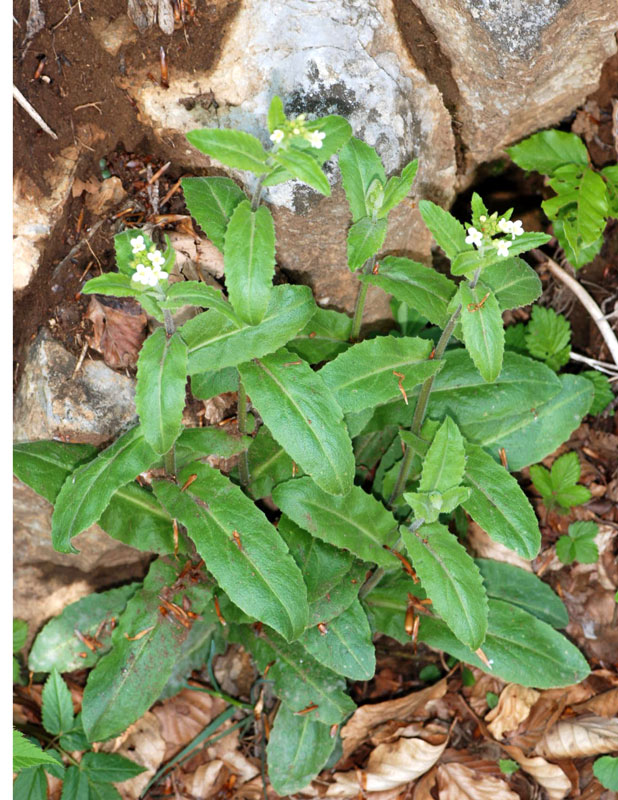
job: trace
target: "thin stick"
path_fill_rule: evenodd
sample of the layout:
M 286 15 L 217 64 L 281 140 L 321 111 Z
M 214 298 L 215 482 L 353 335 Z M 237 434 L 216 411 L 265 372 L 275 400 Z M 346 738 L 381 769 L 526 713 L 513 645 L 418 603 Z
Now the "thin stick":
M 95 235 L 98 230 L 107 220 L 105 218 L 100 220 L 93 226 L 87 236 L 79 240 L 76 245 L 72 248 L 64 259 L 62 259 L 56 267 L 52 275 L 52 280 L 56 280 L 65 267 L 72 262 L 72 260 L 82 247 L 86 243 Z
M 584 306 L 597 326 L 605 342 L 616 365 L 618 365 L 618 339 L 596 302 L 578 281 L 571 276 L 554 261 L 538 250 L 533 250 L 534 254 L 550 271 L 556 277 L 566 285 L 576 296 Z
M 74 111 L 83 109 L 93 107 L 101 114 L 103 113 L 99 107 L 99 104 L 104 101 L 94 101 L 88 103 L 82 104 L 74 107 Z
M 81 367 L 86 355 L 89 346 L 87 341 L 85 341 L 81 352 L 71 377 L 74 378 L 78 372 Z
M 152 175 L 148 181 L 149 185 L 154 183 L 157 179 L 161 177 L 164 173 L 171 165 L 171 161 L 168 161 L 158 170 Z
M 17 88 L 14 84 L 13 87 L 13 97 L 19 104 L 42 129 L 55 140 L 59 138 L 54 131 L 49 127 L 38 113 Z
M 585 364 L 600 372 L 613 376 L 618 375 L 618 371 L 616 367 L 609 363 L 599 361 L 571 351 L 569 356 L 571 360 Z

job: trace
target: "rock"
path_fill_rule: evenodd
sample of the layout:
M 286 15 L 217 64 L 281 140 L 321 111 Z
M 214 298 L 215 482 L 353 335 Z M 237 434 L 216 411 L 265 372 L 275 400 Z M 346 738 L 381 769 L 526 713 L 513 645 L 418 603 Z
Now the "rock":
M 86 358 L 74 376 L 77 359 L 52 338 L 47 330 L 42 329 L 33 343 L 25 363 L 20 384 L 16 395 L 14 415 L 14 439 L 20 441 L 56 438 L 68 441 L 99 444 L 118 435 L 122 428 L 137 422 L 134 399 L 134 380 L 111 370 L 102 362 Z
M 13 548 L 14 570 L 14 616 L 28 621 L 30 638 L 44 622 L 62 611 L 65 606 L 98 589 L 108 588 L 128 580 L 140 580 L 152 555 L 131 548 L 111 538 L 95 525 L 73 539 L 79 554 L 63 554 L 54 550 L 51 543 L 51 525 L 52 505 L 18 480 L 14 478 L 14 543 Z
M 458 189 L 469 185 L 479 164 L 502 157 L 504 148 L 539 129 L 554 125 L 584 102 L 587 95 L 596 89 L 603 64 L 616 51 L 617 3 L 604 0 L 513 0 L 507 4 L 486 0 L 415 0 L 414 6 L 422 15 L 437 43 L 437 54 L 443 62 L 450 62 L 450 78 L 456 85 L 458 93 L 452 109 L 464 150 L 459 179 Z M 415 59 L 415 47 L 411 41 L 410 46 Z M 404 15 L 404 2 L 398 2 Z
M 125 16 L 121 15 L 111 22 L 105 17 L 98 17 L 91 20 L 90 25 L 94 35 L 101 45 L 110 55 L 115 56 L 122 46 L 135 42 L 137 37 L 136 29 L 129 19 Z

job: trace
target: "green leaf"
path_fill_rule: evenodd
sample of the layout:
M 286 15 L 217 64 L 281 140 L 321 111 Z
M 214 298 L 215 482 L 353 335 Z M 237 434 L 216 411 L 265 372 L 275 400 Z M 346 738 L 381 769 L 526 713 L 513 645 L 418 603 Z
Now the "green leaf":
M 71 545 L 71 539 L 99 519 L 116 490 L 149 468 L 157 459 L 157 455 L 143 437 L 143 431 L 140 426 L 136 426 L 116 440 L 114 444 L 101 452 L 90 462 L 80 467 L 66 480 L 57 498 L 52 519 L 52 541 L 55 549 L 61 552 L 79 552 Z
M 546 362 L 548 366 L 556 371 L 568 362 L 571 342 L 571 329 L 570 324 L 564 316 L 556 313 L 553 309 L 540 306 L 535 306 L 532 311 L 531 318 L 527 326 L 525 339 L 527 349 L 531 355 Z
M 588 154 L 585 146 L 582 141 L 577 135 L 556 130 L 548 130 L 535 134 L 516 145 L 506 149 L 509 155 L 517 165 L 526 170 L 539 172 L 549 175 L 553 174 L 558 167 L 571 163 L 580 165 L 584 167 L 588 165 Z
M 299 641 L 317 661 L 336 672 L 353 680 L 370 680 L 375 674 L 375 651 L 368 621 L 359 601 L 355 600 L 348 609 L 328 623 L 325 634 L 316 627 L 309 628 L 301 637 Z
M 271 494 L 273 487 L 282 481 L 290 479 L 294 474 L 294 463 L 281 445 L 275 441 L 266 426 L 262 426 L 248 450 L 250 483 L 249 487 L 252 497 L 258 500 Z
M 501 373 L 504 348 L 504 333 L 501 310 L 495 296 L 487 286 L 479 281 L 473 289 L 466 283 L 462 283 L 459 290 L 463 307 L 461 319 L 465 345 L 475 365 L 485 380 L 491 384 Z
M 578 194 L 577 213 L 577 230 L 584 246 L 594 243 L 603 233 L 609 211 L 609 205 L 607 191 L 605 183 L 599 174 L 590 169 L 585 169 Z
M 514 774 L 519 768 L 519 764 L 515 761 L 511 759 L 499 759 L 499 764 L 500 770 L 503 774 L 508 775 Z
M 193 612 L 200 614 L 212 595 L 203 584 L 194 585 L 188 576 L 179 581 L 182 564 L 175 566 L 160 558 L 151 566 L 142 586 L 129 601 L 112 634 L 112 648 L 97 664 L 89 675 L 83 698 L 82 717 L 84 729 L 89 741 L 101 741 L 118 735 L 137 719 L 158 699 L 182 652 L 182 646 L 188 635 L 188 629 L 174 621 L 170 615 L 162 616 L 159 612 L 160 594 L 167 591 L 167 587 L 174 587 L 169 593 L 173 602 L 182 603 L 184 595 L 191 602 Z
M 564 564 L 570 564 L 574 561 L 581 563 L 595 563 L 599 557 L 599 552 L 595 540 L 598 533 L 598 526 L 592 521 L 579 521 L 569 525 L 568 534 L 560 537 L 556 543 L 556 553 L 560 561 Z
M 304 362 L 298 363 L 289 351 L 282 349 L 276 353 L 254 362 L 241 365 L 239 371 L 247 392 L 275 439 L 283 446 L 294 461 L 325 491 L 335 494 L 346 494 L 353 482 L 355 469 L 351 442 L 343 422 L 343 413 L 324 381 Z
M 106 783 L 97 783 L 89 780 L 88 784 L 89 796 L 90 800 L 122 800 L 121 796 L 117 789 L 112 784 Z
M 377 286 L 420 313 L 432 323 L 443 327 L 449 318 L 448 306 L 456 290 L 455 284 L 445 276 L 421 264 L 406 258 L 388 256 L 380 261 L 379 270 L 376 274 L 359 275 L 359 281 Z
M 470 251 L 461 253 L 455 257 L 451 265 L 451 274 L 456 275 L 465 275 L 471 277 L 475 270 L 480 269 L 484 270 L 493 265 L 505 263 L 515 256 L 546 244 L 551 238 L 548 234 L 534 232 L 525 232 L 513 241 L 509 241 L 508 257 L 499 255 L 494 243 L 487 246 L 485 251 Z
M 407 634 L 405 629 L 406 614 L 409 602 L 408 594 L 425 600 L 426 594 L 421 585 L 416 583 L 400 569 L 396 571 L 387 573 L 377 586 L 367 596 L 363 602 L 368 613 L 370 622 L 373 630 L 389 636 L 404 644 L 411 641 L 411 637 Z
M 354 271 L 362 267 L 365 262 L 380 250 L 385 240 L 387 229 L 387 219 L 380 219 L 374 220 L 370 217 L 363 217 L 352 225 L 348 231 L 347 240 L 347 256 L 349 268 Z
M 275 694 L 296 713 L 317 705 L 301 716 L 330 725 L 339 723 L 355 709 L 355 704 L 345 692 L 345 680 L 317 662 L 298 642 L 288 643 L 271 630 L 264 627 L 258 639 L 251 628 L 243 625 L 234 632 L 245 648 L 252 653 L 261 671 L 274 661 L 268 672 L 268 680 L 273 682 Z
M 13 729 L 13 771 L 17 771 L 44 764 L 55 764 L 56 760 L 52 755 L 44 751 L 27 738 L 19 731 Z
M 330 727 L 305 715 L 298 715 L 291 711 L 285 703 L 280 705 L 267 746 L 268 774 L 271 784 L 279 796 L 287 796 L 301 791 L 316 777 L 327 762 L 336 744 L 336 737 L 330 736 Z
M 92 667 L 111 647 L 112 618 L 118 618 L 125 608 L 127 603 L 139 587 L 138 582 L 132 584 L 103 592 L 90 594 L 76 602 L 69 605 L 59 615 L 48 622 L 37 635 L 29 655 L 28 664 L 30 670 L 34 672 L 51 672 L 54 667 L 60 672 L 72 672 L 76 670 Z M 92 651 L 77 637 L 76 630 L 83 636 L 95 637 L 100 645 Z M 79 655 L 83 652 L 87 653 L 85 659 Z
M 185 389 L 187 378 L 187 347 L 178 332 L 168 339 L 164 328 L 157 328 L 142 346 L 137 363 L 136 405 L 144 438 L 156 453 L 163 455 L 169 451 L 181 432 L 182 426 L 182 416 L 185 404 Z
M 213 635 L 221 625 L 215 617 L 214 604 L 213 605 L 213 614 L 207 618 L 194 621 L 187 638 L 184 642 L 175 664 L 174 669 L 160 695 L 159 700 L 164 700 L 177 694 L 186 686 L 188 677 L 193 670 L 202 668 L 209 660 Z
M 323 163 L 329 159 L 350 139 L 352 129 L 349 122 L 339 115 L 327 115 L 327 116 L 311 121 L 305 123 L 306 130 L 310 132 L 318 130 L 324 133 L 325 137 L 322 141 L 322 147 L 318 149 L 311 148 L 311 154 L 319 163 Z
M 59 744 L 66 751 L 71 751 L 78 750 L 82 751 L 90 749 L 90 746 L 84 732 L 80 713 L 76 716 L 72 730 L 60 737 Z
M 272 99 L 269 108 L 267 120 L 269 131 L 272 135 L 275 129 L 280 129 L 284 127 L 287 120 L 285 114 L 282 101 L 279 96 L 275 95 Z
M 351 137 L 339 153 L 339 165 L 341 170 L 343 185 L 350 208 L 353 222 L 357 222 L 363 217 L 372 216 L 372 210 L 367 202 L 367 195 L 375 180 L 381 181 L 382 185 L 386 184 L 386 177 L 380 158 L 374 149 L 359 139 Z
M 393 176 L 387 181 L 384 191 L 384 197 L 381 208 L 378 215 L 382 217 L 404 200 L 410 191 L 416 175 L 418 167 L 418 158 L 407 164 L 402 170 L 400 177 Z
M 439 371 L 442 365 L 440 361 L 429 360 L 433 345 L 431 341 L 414 337 L 402 337 L 382 336 L 355 344 L 320 370 L 319 374 L 345 413 L 355 412 L 402 397 L 400 386 L 407 392 Z
M 200 281 L 180 281 L 170 286 L 165 300 L 161 302 L 161 307 L 173 311 L 187 305 L 205 308 L 214 308 L 236 324 L 241 323 L 229 302 L 224 298 L 221 291 Z
M 232 306 L 242 321 L 252 325 L 260 323 L 267 311 L 271 294 L 275 260 L 275 231 L 272 216 L 267 207 L 262 205 L 254 212 L 249 201 L 245 200 L 237 205 L 230 220 L 225 236 L 224 264 L 226 285 Z
M 352 319 L 344 313 L 320 308 L 318 307 L 314 315 L 304 328 L 294 338 L 287 343 L 286 347 L 299 355 L 310 364 L 314 364 L 331 359 L 348 349 L 352 325 Z
M 242 201 L 246 199 L 244 192 L 229 178 L 215 177 L 182 178 L 181 183 L 187 206 L 191 214 L 209 238 L 222 253 L 224 249 L 224 239 L 226 230 L 235 207 Z
M 188 367 L 190 374 L 236 366 L 253 358 L 259 358 L 280 348 L 306 325 L 316 310 L 310 287 L 283 285 L 273 288 L 269 306 L 265 316 L 258 326 L 236 325 L 214 310 L 199 315 L 183 325 L 180 332 L 188 347 L 189 356 Z
M 463 507 L 491 538 L 527 559 L 533 559 L 539 552 L 541 537 L 537 519 L 533 509 L 515 478 L 480 447 L 467 443 L 466 448 L 467 459 L 463 483 L 471 489 L 470 497 L 463 503 Z
M 502 311 L 521 307 L 530 304 L 540 297 L 542 290 L 541 282 L 535 270 L 530 267 L 527 263 L 518 257 L 507 259 L 483 270 L 482 277 L 483 283 L 492 290 Z
M 481 230 L 482 222 L 480 219 L 481 216 L 489 217 L 489 212 L 482 199 L 476 192 L 473 192 L 471 200 L 472 220 L 473 225 L 477 230 Z
M 251 437 L 227 431 L 219 427 L 205 427 L 201 428 L 184 428 L 175 446 L 176 459 L 178 464 L 182 464 L 214 455 L 224 458 L 230 458 L 248 448 L 254 441 Z
M 144 772 L 146 768 L 116 753 L 94 752 L 86 752 L 82 758 L 79 766 L 87 775 L 90 781 L 98 783 L 113 783 L 128 780 Z
M 436 433 L 423 461 L 422 473 L 419 488 L 420 492 L 443 492 L 460 485 L 465 470 L 466 458 L 463 439 L 456 424 L 447 416 Z
M 575 484 L 580 479 L 581 469 L 578 453 L 574 451 L 559 456 L 553 463 L 551 469 L 551 482 L 555 490 Z
M 618 791 L 618 757 L 614 757 L 606 755 L 596 759 L 593 765 L 593 771 L 595 776 L 604 788 L 613 791 Z
M 131 264 L 134 258 L 133 249 L 131 245 L 131 240 L 139 236 L 143 237 L 144 243 L 147 251 L 154 244 L 151 238 L 142 230 L 127 230 L 114 236 L 114 245 L 116 257 L 116 261 L 119 272 L 130 277 L 135 270 Z
M 47 781 L 44 769 L 41 767 L 26 769 L 19 774 L 13 785 L 12 796 L 14 800 L 47 800 Z
M 393 546 L 397 538 L 397 522 L 391 513 L 377 500 L 355 485 L 344 497 L 336 497 L 321 490 L 310 478 L 304 477 L 285 482 L 276 487 L 273 492 L 273 499 L 286 515 L 314 536 L 333 545 L 350 551 L 361 559 L 386 567 L 393 567 L 399 562 L 384 546 Z
M 167 482 L 155 483 L 155 491 L 160 500 L 187 529 L 199 553 L 207 562 L 209 570 L 232 601 L 244 611 L 274 628 L 288 640 L 297 637 L 305 627 L 307 616 L 306 592 L 301 573 L 280 536 L 262 513 L 242 491 L 219 472 L 204 464 L 194 463 L 182 469 L 179 475 L 180 486 L 192 475 L 198 476 L 183 493 L 177 486 Z
M 454 487 L 444 492 L 433 491 L 424 493 L 420 492 L 412 493 L 406 492 L 403 496 L 405 501 L 411 508 L 416 519 L 422 519 L 427 523 L 432 523 L 438 521 L 440 514 L 452 512 L 456 507 L 460 505 L 469 497 L 470 489 L 463 487 Z
M 325 196 L 330 196 L 331 192 L 329 183 L 327 179 L 315 158 L 308 152 L 301 151 L 295 148 L 290 148 L 278 151 L 273 157 L 274 161 L 282 166 L 292 175 L 313 188 Z
M 550 474 L 542 465 L 533 465 L 530 469 L 530 474 L 534 485 L 542 495 L 544 503 L 548 509 L 558 508 L 559 510 L 566 511 L 572 506 L 582 504 L 590 500 L 591 494 L 585 487 L 576 485 L 580 475 L 579 457 L 574 451 L 562 455 L 554 461 Z
M 72 473 L 78 466 L 91 460 L 97 452 L 96 447 L 85 444 L 71 444 L 50 440 L 43 440 L 30 442 L 16 443 L 13 448 L 13 471 L 19 479 L 51 503 L 54 503 L 68 475 Z
M 555 628 L 565 628 L 568 624 L 568 614 L 566 608 L 560 598 L 556 595 L 548 584 L 544 582 L 533 573 L 507 563 L 484 559 L 475 559 L 481 573 L 489 599 L 503 600 L 519 607 Z
M 204 129 L 187 132 L 187 140 L 200 151 L 214 158 L 229 167 L 250 171 L 259 175 L 268 172 L 267 161 L 268 155 L 257 138 L 245 132 L 235 130 L 219 129 Z
M 545 623 L 516 606 L 491 598 L 488 602 L 489 609 L 488 630 L 482 646 L 483 652 L 492 663 L 490 671 L 473 651 L 457 640 L 441 620 L 421 616 L 419 639 L 435 649 L 444 651 L 505 681 L 541 689 L 568 686 L 582 681 L 591 671 L 580 651 L 564 637 Z
M 220 370 L 198 373 L 191 376 L 191 391 L 194 396 L 205 401 L 222 393 L 238 391 L 238 373 L 236 367 L 227 367 Z
M 128 275 L 117 273 L 105 273 L 87 281 L 81 289 L 81 294 L 93 294 L 110 295 L 118 297 L 137 296 L 139 293 L 132 284 L 131 280 Z
M 28 624 L 26 621 L 19 619 L 13 619 L 13 645 L 12 652 L 15 653 L 19 652 L 25 645 L 28 637 Z
M 74 715 L 71 694 L 57 669 L 53 667 L 42 691 L 42 720 L 44 728 L 48 733 L 56 735 L 68 732 L 73 727 Z
M 480 573 L 473 560 L 462 546 L 446 527 L 437 523 L 422 526 L 414 532 L 402 526 L 400 532 L 415 569 L 435 609 L 459 640 L 469 645 L 472 650 L 479 648 L 483 642 L 487 629 L 487 600 Z
M 611 384 L 607 376 L 596 370 L 591 370 L 580 373 L 581 376 L 586 378 L 593 384 L 594 390 L 594 398 L 591 406 L 588 413 L 592 415 L 597 415 L 603 412 L 614 399 L 614 394 L 611 387 Z
M 79 769 L 81 768 L 74 766 L 69 766 L 66 772 L 62 790 L 61 800 L 91 800 L 88 781 L 86 774 Z
M 426 225 L 432 234 L 436 242 L 451 261 L 460 253 L 473 250 L 473 246 L 465 243 L 466 233 L 464 226 L 447 211 L 429 200 L 420 200 L 419 205 L 419 210 Z
M 316 626 L 321 623 L 327 623 L 344 613 L 356 601 L 361 587 L 367 575 L 368 568 L 365 563 L 355 560 L 349 571 L 331 590 L 321 597 L 313 601 L 309 606 L 308 627 Z
M 582 246 L 577 240 L 576 227 L 567 220 L 556 219 L 553 223 L 553 227 L 554 233 L 564 251 L 568 261 L 576 270 L 593 260 L 596 255 L 600 252 L 604 240 L 602 236 L 595 242 L 586 246 Z

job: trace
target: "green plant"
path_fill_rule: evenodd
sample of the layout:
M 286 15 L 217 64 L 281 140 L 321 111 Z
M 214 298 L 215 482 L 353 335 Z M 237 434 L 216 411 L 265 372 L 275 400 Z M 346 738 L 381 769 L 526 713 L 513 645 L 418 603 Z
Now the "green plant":
M 585 145 L 577 135 L 554 130 L 537 133 L 507 150 L 514 162 L 525 170 L 539 172 L 547 176 L 547 182 L 556 195 L 542 202 L 542 208 L 553 224 L 554 233 L 572 266 L 577 269 L 590 262 L 600 250 L 603 242 L 603 234 L 608 217 L 618 217 L 618 165 L 608 166 L 599 171 L 592 168 Z
M 13 619 L 13 683 L 18 684 L 22 683 L 22 665 L 18 656 L 19 652 L 25 646 L 28 634 L 28 624 L 24 620 L 18 619 Z
M 604 787 L 609 790 L 618 791 L 618 758 L 610 756 L 603 756 L 595 760 L 593 767 L 593 771 L 595 776 Z
M 121 782 L 137 776 L 146 769 L 120 755 L 91 751 L 83 730 L 80 715 L 75 718 L 70 691 L 55 667 L 52 667 L 42 693 L 42 725 L 47 735 L 49 750 L 44 750 L 17 731 L 13 731 L 13 770 L 19 773 L 13 787 L 13 797 L 17 800 L 45 800 L 47 796 L 47 783 L 45 772 L 63 781 L 62 800 L 83 800 L 88 797 L 109 800 L 120 799 L 120 794 L 112 783 Z M 76 750 L 86 751 L 78 763 L 70 753 Z
M 44 671 L 92 667 L 83 697 L 82 723 L 88 742 L 115 737 L 161 697 L 178 690 L 191 670 L 228 641 L 243 643 L 281 701 L 267 749 L 272 785 L 281 794 L 297 792 L 326 764 L 337 745 L 337 729 L 354 709 L 345 680 L 370 680 L 375 670 L 374 633 L 410 642 L 406 622 L 411 608 L 418 613 L 417 638 L 457 659 L 517 683 L 541 687 L 570 685 L 589 674 L 584 657 L 554 628 L 565 625 L 563 605 L 539 579 L 507 564 L 495 570 L 473 560 L 448 526 L 453 514 L 463 530 L 464 510 L 496 540 L 531 560 L 540 548 L 539 522 L 518 483 L 498 461 L 503 449 L 516 471 L 553 453 L 589 410 L 593 394 L 591 382 L 573 375 L 558 376 L 542 362 L 504 350 L 503 311 L 533 302 L 540 295 L 540 279 L 518 255 L 549 240 L 544 234 L 523 232 L 521 223 L 488 211 L 475 194 L 468 228 L 436 204 L 421 200 L 419 210 L 460 283 L 406 257 L 376 257 L 383 244 L 387 215 L 409 192 L 416 169 L 414 161 L 388 180 L 375 150 L 352 136 L 349 124 L 339 117 L 287 120 L 277 97 L 269 111 L 270 151 L 248 133 L 220 129 L 191 132 L 188 141 L 222 164 L 255 174 L 250 198 L 229 178 L 185 178 L 182 183 L 190 213 L 223 254 L 227 295 L 200 282 L 169 282 L 174 250 L 162 252 L 144 232 L 128 231 L 115 236 L 118 271 L 89 280 L 83 292 L 135 296 L 161 324 L 144 344 L 138 361 L 136 402 L 140 423 L 103 450 L 57 442 L 33 442 L 15 446 L 15 473 L 54 504 L 51 539 L 59 551 L 72 552 L 72 539 L 96 520 L 112 537 L 158 555 L 143 583 L 91 596 L 69 607 L 41 631 L 30 654 L 30 669 Z M 326 195 L 331 189 L 320 166 L 336 152 L 353 218 L 348 237 L 348 266 L 359 275 L 359 292 L 354 317 L 317 307 L 307 286 L 272 285 L 276 231 L 261 190 L 294 177 Z M 238 436 L 217 428 L 182 428 L 187 374 L 196 397 L 207 398 L 222 391 L 238 390 Z M 358 341 L 367 289 L 372 284 L 395 297 L 400 331 Z M 210 456 L 238 456 L 238 470 L 228 476 L 204 462 Z M 187 304 L 206 309 L 177 329 L 172 312 Z M 73 633 L 76 628 L 99 643 L 87 651 Z M 258 502 L 271 496 L 277 511 L 266 516 Z M 248 400 L 262 422 L 257 433 Z M 149 488 L 134 482 L 136 475 L 147 476 Z
M 581 469 L 577 453 L 571 452 L 558 457 L 552 465 L 551 471 L 539 464 L 530 467 L 530 474 L 533 484 L 542 497 L 544 504 L 549 511 L 555 509 L 563 513 L 567 513 L 571 507 L 584 504 L 590 500 L 591 496 L 590 491 L 585 487 L 577 484 Z
M 580 563 L 595 563 L 599 556 L 598 549 L 595 541 L 598 531 L 598 526 L 593 521 L 578 521 L 569 525 L 568 534 L 560 537 L 556 543 L 556 554 L 561 562 L 568 565 L 576 561 Z

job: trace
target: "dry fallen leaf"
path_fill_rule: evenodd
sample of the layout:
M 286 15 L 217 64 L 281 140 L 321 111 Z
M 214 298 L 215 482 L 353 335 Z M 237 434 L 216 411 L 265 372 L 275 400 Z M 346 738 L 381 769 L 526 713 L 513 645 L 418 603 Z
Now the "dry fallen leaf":
M 147 768 L 145 772 L 129 780 L 123 782 L 117 786 L 123 800 L 138 800 L 143 790 L 164 760 L 166 744 L 161 734 L 161 726 L 154 712 L 148 711 L 143 716 L 130 726 L 124 734 L 116 739 L 105 743 L 101 747 L 101 751 L 117 753 Z
M 96 216 L 101 216 L 117 205 L 122 202 L 127 195 L 123 187 L 122 182 L 117 176 L 113 176 L 105 179 L 95 193 L 89 195 L 86 200 L 86 206 L 88 210 Z
M 529 561 L 520 556 L 515 552 L 490 538 L 486 532 L 476 523 L 471 521 L 468 528 L 467 540 L 471 548 L 477 557 L 490 559 L 511 564 L 531 572 L 532 568 Z
M 557 722 L 550 731 L 548 731 L 537 745 L 534 752 L 539 755 L 554 759 L 570 758 L 610 753 L 618 749 L 618 719 L 589 715 Z
M 614 688 L 599 694 L 581 703 L 574 705 L 572 708 L 575 713 L 590 712 L 603 717 L 614 717 L 618 716 L 618 688 Z
M 116 298 L 106 297 L 103 301 L 92 295 L 86 318 L 92 321 L 94 328 L 93 336 L 87 337 L 90 347 L 103 355 L 104 362 L 113 369 L 125 368 L 136 365 L 139 351 L 146 337 L 147 316 L 134 298 Z
M 167 700 L 161 706 L 153 708 L 153 712 L 157 717 L 161 726 L 161 733 L 166 744 L 164 761 L 168 760 L 199 733 L 218 715 L 225 709 L 226 703 L 222 700 L 203 692 L 185 689 L 178 694 Z
M 176 262 L 175 269 L 182 273 L 190 280 L 202 280 L 208 274 L 220 279 L 224 274 L 223 255 L 213 243 L 206 239 L 189 235 L 185 233 L 169 232 L 170 240 L 176 252 Z
M 514 684 L 508 684 L 500 695 L 498 704 L 485 717 L 485 721 L 489 723 L 488 728 L 492 735 L 498 740 L 503 738 L 505 732 L 512 731 L 528 717 L 531 708 L 540 697 L 540 692 L 533 689 Z
M 563 800 L 572 789 L 571 782 L 563 770 L 557 764 L 551 764 L 540 756 L 527 758 L 518 747 L 504 747 L 510 756 L 514 760 L 545 789 L 549 800 Z
M 508 784 L 503 780 L 486 775 L 481 775 L 475 771 L 455 762 L 439 765 L 437 772 L 437 778 L 440 800 L 519 800 L 519 796 L 509 788 Z

